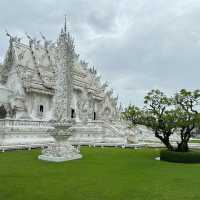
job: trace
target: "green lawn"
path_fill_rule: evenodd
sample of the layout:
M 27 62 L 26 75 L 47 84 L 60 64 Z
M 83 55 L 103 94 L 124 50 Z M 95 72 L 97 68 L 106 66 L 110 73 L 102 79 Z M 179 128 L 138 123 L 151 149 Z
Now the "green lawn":
M 198 139 L 193 139 L 195 140 L 191 140 L 188 142 L 193 143 L 200 143 L 200 140 Z
M 153 158 L 159 155 L 159 151 L 148 149 L 135 150 L 131 149 L 107 148 L 82 148 L 81 151 L 84 157 L 83 159 L 61 163 L 51 163 L 40 161 L 36 158 L 40 152 L 39 150 L 27 151 L 17 151 L 0 153 L 0 200 L 64 200 L 180 200 L 196 200 L 200 199 L 200 164 L 179 164 L 156 161 Z

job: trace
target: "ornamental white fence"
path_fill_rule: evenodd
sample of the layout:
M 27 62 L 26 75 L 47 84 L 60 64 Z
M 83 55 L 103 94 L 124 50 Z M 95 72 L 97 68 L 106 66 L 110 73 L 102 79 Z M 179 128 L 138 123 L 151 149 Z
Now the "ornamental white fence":
M 46 121 L 37 121 L 21 120 L 5 119 L 0 119 L 0 128 L 13 127 L 37 127 L 42 128 L 53 127 L 54 124 L 52 122 Z

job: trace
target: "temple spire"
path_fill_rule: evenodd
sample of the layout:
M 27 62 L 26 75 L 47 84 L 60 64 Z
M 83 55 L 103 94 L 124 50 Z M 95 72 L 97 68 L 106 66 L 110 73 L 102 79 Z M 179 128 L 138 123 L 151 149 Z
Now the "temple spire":
M 67 15 L 65 15 L 65 18 L 64 29 L 65 34 L 67 31 L 67 20 L 66 22 Z

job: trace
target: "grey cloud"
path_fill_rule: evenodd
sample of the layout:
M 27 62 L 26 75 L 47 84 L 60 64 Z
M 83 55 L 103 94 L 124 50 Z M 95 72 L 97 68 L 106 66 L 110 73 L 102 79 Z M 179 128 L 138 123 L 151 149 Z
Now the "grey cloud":
M 7 29 L 14 34 L 23 35 L 24 31 L 30 33 L 34 36 L 39 36 L 40 30 L 51 39 L 55 40 L 62 25 L 64 13 L 68 14 L 70 23 L 69 28 L 75 38 L 77 51 L 81 54 L 81 58 L 84 58 L 97 67 L 104 80 L 108 79 L 111 85 L 120 96 L 120 100 L 125 104 L 131 102 L 141 106 L 143 102 L 143 97 L 147 91 L 153 88 L 159 88 L 170 94 L 181 88 L 185 88 L 194 89 L 199 88 L 200 58 L 200 26 L 199 22 L 200 14 L 200 4 L 199 0 L 157 0 L 149 2 L 149 0 L 103 0 L 99 1 L 87 0 L 71 0 L 67 1 L 63 0 L 58 1 L 54 0 L 1 0 L 0 5 L 0 57 L 4 57 L 8 42 L 3 29 Z

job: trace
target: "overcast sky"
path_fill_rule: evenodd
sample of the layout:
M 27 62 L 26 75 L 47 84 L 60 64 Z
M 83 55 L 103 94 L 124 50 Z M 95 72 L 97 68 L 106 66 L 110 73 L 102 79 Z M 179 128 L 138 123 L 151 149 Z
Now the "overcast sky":
M 169 94 L 170 94 L 182 88 L 195 89 L 200 88 L 200 0 L 111 0 L 36 0 L 0 0 L 0 59 L 2 60 L 8 46 L 8 39 L 5 35 L 4 29 L 6 29 L 12 34 L 24 37 L 25 31 L 35 37 L 40 37 L 40 31 L 52 40 L 56 39 L 64 21 L 63 16 L 67 13 L 69 23 L 68 27 L 75 39 L 77 53 L 83 58 L 98 69 L 104 80 L 108 80 L 111 86 L 119 96 L 120 101 L 125 105 L 132 103 L 138 105 L 142 105 L 144 95 L 150 90 L 154 88 L 158 88 Z

